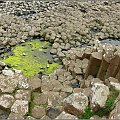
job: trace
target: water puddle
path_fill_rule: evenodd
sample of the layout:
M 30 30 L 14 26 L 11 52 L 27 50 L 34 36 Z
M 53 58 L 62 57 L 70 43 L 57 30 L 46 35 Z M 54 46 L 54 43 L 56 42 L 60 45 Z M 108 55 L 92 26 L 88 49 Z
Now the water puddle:
M 34 40 L 27 42 L 21 44 L 16 46 L 15 47 L 12 51 L 13 55 L 11 55 L 7 57 L 3 60 L 1 60 L 5 63 L 10 65 L 11 67 L 22 71 L 24 75 L 29 76 L 27 77 L 31 76 L 35 76 L 33 75 L 40 73 L 38 72 L 42 72 L 44 74 L 49 74 L 54 72 L 54 71 L 59 65 L 58 63 L 54 63 L 52 57 L 52 55 L 50 53 L 51 46 L 49 42 L 44 41 L 44 42 L 37 39 L 35 40 Z M 5 53 L 4 56 L 6 55 Z
M 108 44 L 115 45 L 120 45 L 120 39 L 108 38 L 100 40 L 101 45 L 102 44 L 106 44 L 104 43 Z

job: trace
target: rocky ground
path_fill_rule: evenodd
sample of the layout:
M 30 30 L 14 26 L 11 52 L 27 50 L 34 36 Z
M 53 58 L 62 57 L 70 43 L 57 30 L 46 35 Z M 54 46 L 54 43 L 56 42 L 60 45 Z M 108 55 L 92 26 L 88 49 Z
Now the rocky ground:
M 8 65 L 6 65 L 2 62 L 0 62 L 0 72 L 1 70 L 0 79 L 0 118 L 7 119 L 79 119 L 83 119 L 87 118 L 94 119 L 102 118 L 103 119 L 107 118 L 112 119 L 120 119 L 120 97 L 119 93 L 120 89 L 120 69 L 119 71 L 120 59 L 119 55 L 120 51 L 119 46 L 102 44 L 101 45 L 100 41 L 108 38 L 120 40 L 120 2 L 98 2 L 100 1 L 94 2 L 89 1 L 87 2 L 64 2 L 66 1 L 59 2 L 55 1 L 51 2 L 41 2 L 37 1 L 35 2 L 0 2 L 0 55 L 3 53 L 9 52 L 12 46 L 24 42 L 33 38 L 38 38 L 51 42 L 52 44 L 51 54 L 53 54 L 54 62 L 60 60 L 62 64 L 53 74 L 48 75 L 44 75 L 40 77 L 36 76 L 29 78 L 25 77 L 19 70 L 11 70 Z

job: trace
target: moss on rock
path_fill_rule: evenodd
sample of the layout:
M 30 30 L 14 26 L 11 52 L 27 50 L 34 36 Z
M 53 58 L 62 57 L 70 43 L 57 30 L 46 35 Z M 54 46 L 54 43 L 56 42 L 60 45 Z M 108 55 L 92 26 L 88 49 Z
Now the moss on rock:
M 110 95 L 109 95 L 104 108 L 100 108 L 96 111 L 93 111 L 91 107 L 90 106 L 90 105 L 87 106 L 83 114 L 78 117 L 81 119 L 89 119 L 94 115 L 98 115 L 99 117 L 108 116 L 112 110 L 115 104 L 115 101 L 119 94 L 119 91 L 117 90 L 112 86 L 110 86 Z
M 41 72 L 45 74 L 49 74 L 54 72 L 54 68 L 55 70 L 59 65 L 58 63 L 54 63 L 50 64 L 49 65 L 48 60 L 51 60 L 52 59 L 52 55 L 51 57 L 49 50 L 50 52 L 50 43 L 45 41 L 46 42 L 41 42 L 38 40 L 33 40 L 33 41 L 22 43 L 24 44 L 18 45 L 17 45 L 13 51 L 12 50 L 13 54 L 14 55 L 7 57 L 9 58 L 4 59 L 3 62 L 6 62 L 4 63 L 9 64 L 14 68 L 22 71 L 24 75 L 29 76 L 27 77 L 33 76 L 38 73 Z

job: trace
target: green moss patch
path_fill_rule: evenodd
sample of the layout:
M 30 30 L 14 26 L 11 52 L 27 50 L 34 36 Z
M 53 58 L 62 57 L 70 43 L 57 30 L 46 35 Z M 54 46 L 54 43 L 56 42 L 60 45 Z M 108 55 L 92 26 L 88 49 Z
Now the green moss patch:
M 60 64 L 56 63 L 49 64 L 48 61 L 52 60 L 52 55 L 51 57 L 49 50 L 50 52 L 51 46 L 50 48 L 50 43 L 45 41 L 43 42 L 42 42 L 38 40 L 34 40 L 32 41 L 26 42 L 20 45 L 18 45 L 14 48 L 12 52 L 13 52 L 13 55 L 8 57 L 3 60 L 6 64 L 10 64 L 12 68 L 14 68 L 22 71 L 24 75 L 29 76 L 27 77 L 33 76 L 38 73 L 41 72 L 45 74 L 49 74 L 54 72 L 54 68 L 55 70 L 59 65 Z
M 90 105 L 86 107 L 86 108 L 83 114 L 78 117 L 81 119 L 90 119 L 93 115 L 97 115 L 101 117 L 106 116 L 110 115 L 109 114 L 112 110 L 114 106 L 116 98 L 118 97 L 119 93 L 118 89 L 117 91 L 112 85 L 110 88 L 110 95 L 109 95 L 104 108 L 101 108 L 94 112 L 91 108 Z

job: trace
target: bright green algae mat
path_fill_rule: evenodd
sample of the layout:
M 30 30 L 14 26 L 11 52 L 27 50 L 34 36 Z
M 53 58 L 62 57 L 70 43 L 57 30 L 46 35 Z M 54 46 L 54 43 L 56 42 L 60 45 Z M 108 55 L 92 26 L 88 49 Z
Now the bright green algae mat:
M 10 64 L 12 68 L 14 68 L 18 70 L 21 70 L 25 76 L 29 76 L 27 77 L 33 76 L 38 73 L 41 72 L 44 74 L 48 74 L 53 73 L 55 69 L 59 67 L 59 64 L 58 63 L 54 63 L 50 64 L 49 65 L 48 60 L 52 60 L 52 56 L 50 54 L 50 50 L 51 48 L 50 43 L 45 41 L 43 42 L 39 40 L 31 40 L 33 41 L 26 42 L 20 45 L 18 45 L 12 50 L 13 54 L 13 55 L 8 57 L 3 60 L 4 63 L 9 64 Z

